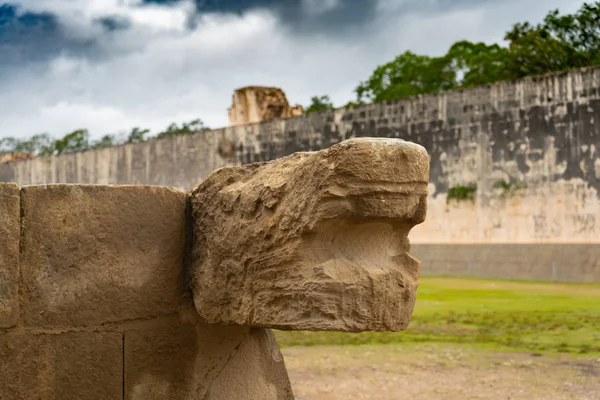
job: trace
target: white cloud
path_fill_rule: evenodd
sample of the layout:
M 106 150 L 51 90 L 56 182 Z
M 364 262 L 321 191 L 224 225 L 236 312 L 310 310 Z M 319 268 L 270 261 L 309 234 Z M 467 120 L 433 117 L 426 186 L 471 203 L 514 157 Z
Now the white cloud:
M 0 82 L 4 100 L 0 100 L 4 116 L 0 121 L 1 135 L 24 135 L 40 131 L 48 131 L 59 134 L 87 126 L 95 138 L 118 129 L 128 129 L 132 125 L 149 127 L 156 131 L 175 121 L 179 122 L 201 117 L 212 126 L 225 125 L 228 98 L 235 86 L 243 86 L 240 72 L 247 76 L 253 70 L 260 71 L 265 68 L 255 60 L 276 59 L 282 38 L 273 15 L 265 12 L 253 12 L 242 16 L 207 14 L 198 17 L 197 30 L 159 35 L 136 26 L 120 35 L 102 37 L 106 49 L 117 43 L 123 54 L 98 63 L 82 58 L 59 55 L 42 70 L 18 73 L 20 83 Z
M 126 18 L 132 22 L 136 27 L 152 29 L 161 32 L 181 32 L 185 30 L 186 22 L 195 12 L 195 7 L 192 0 L 187 0 L 176 3 L 168 7 L 154 4 L 150 4 L 140 7 L 141 0 L 17 0 L 13 3 L 18 5 L 21 12 L 26 11 L 40 13 L 46 12 L 56 15 L 61 23 L 66 27 L 68 33 L 75 35 L 79 38 L 83 37 L 104 34 L 100 26 L 93 27 L 93 21 L 98 18 L 105 17 L 117 17 Z
M 46 121 L 47 126 L 49 131 L 54 131 L 61 128 L 67 120 L 73 129 L 84 128 L 90 124 L 97 127 L 102 127 L 104 133 L 121 131 L 126 127 L 132 127 L 138 125 L 143 122 L 134 116 L 128 114 L 117 108 L 108 106 L 99 106 L 82 102 L 78 103 L 71 103 L 62 101 L 50 106 L 45 106 L 40 109 L 37 117 Z
M 129 17 L 135 25 L 139 25 L 154 28 L 160 31 L 164 30 L 169 31 L 181 32 L 185 30 L 186 22 L 193 14 L 195 10 L 193 3 L 189 1 L 180 3 L 175 7 L 166 8 L 162 6 L 146 6 L 142 8 L 125 8 L 126 12 L 117 15 L 124 17 Z
M 14 71 L 9 79 L 0 81 L 0 136 L 25 136 L 40 132 L 49 132 L 57 136 L 79 128 L 88 128 L 94 137 L 137 126 L 152 129 L 155 133 L 172 122 L 181 122 L 200 117 L 212 128 L 227 125 L 227 109 L 234 89 L 246 85 L 273 85 L 283 88 L 291 103 L 307 104 L 311 96 L 328 94 L 338 106 L 354 98 L 353 90 L 360 81 L 366 79 L 377 65 L 386 62 L 407 49 L 424 54 L 438 54 L 445 51 L 451 43 L 459 39 L 500 41 L 505 31 L 517 20 L 538 20 L 551 8 L 563 5 L 568 13 L 576 10 L 583 2 L 572 0 L 533 0 L 521 3 L 517 18 L 514 11 L 518 3 L 512 0 L 444 13 L 400 14 L 389 5 L 381 9 L 369 26 L 370 33 L 357 32 L 344 37 L 331 37 L 315 34 L 297 36 L 283 25 L 272 12 L 258 10 L 241 15 L 203 14 L 195 16 L 197 25 L 191 30 L 182 29 L 192 14 L 190 1 L 170 7 L 150 6 L 141 8 L 131 7 L 139 1 L 97 0 L 20 0 L 20 4 L 33 11 L 47 11 L 59 14 L 72 33 L 94 38 L 110 56 L 100 61 L 61 54 L 46 65 L 30 65 Z M 92 23 L 95 18 L 109 15 L 125 16 L 132 21 L 132 27 L 108 34 Z

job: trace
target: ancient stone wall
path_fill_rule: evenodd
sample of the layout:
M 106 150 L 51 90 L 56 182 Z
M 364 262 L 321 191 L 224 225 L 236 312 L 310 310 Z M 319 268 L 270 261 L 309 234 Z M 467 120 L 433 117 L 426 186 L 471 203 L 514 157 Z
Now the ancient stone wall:
M 181 191 L 162 187 L 51 185 L 20 187 L 15 184 L 0 184 L 0 400 L 161 399 L 293 399 L 282 357 L 269 330 L 242 326 L 223 326 L 206 324 L 197 314 L 190 294 L 186 266 L 188 195 Z
M 431 155 L 429 213 L 428 221 L 415 229 L 412 237 L 413 243 L 446 245 L 465 244 L 581 243 L 600 254 L 600 79 L 600 68 L 596 67 L 433 95 L 418 96 L 407 99 L 272 121 L 260 124 L 237 126 L 189 135 L 56 157 L 15 162 L 0 165 L 0 181 L 14 181 L 24 184 L 61 182 L 167 185 L 190 189 L 216 168 L 272 159 L 299 151 L 319 150 L 350 137 L 395 137 L 422 144 Z M 428 262 L 424 260 L 424 271 L 429 271 Z M 519 277 L 519 270 L 515 267 L 513 277 Z
M 412 244 L 411 253 L 422 262 L 422 273 L 427 275 L 446 276 L 458 276 L 512 280 L 516 279 L 540 281 L 579 282 L 595 283 L 600 282 L 600 245 L 591 243 L 477 243 L 471 244 L 459 243 L 450 245 L 443 243 L 429 243 L 425 244 Z

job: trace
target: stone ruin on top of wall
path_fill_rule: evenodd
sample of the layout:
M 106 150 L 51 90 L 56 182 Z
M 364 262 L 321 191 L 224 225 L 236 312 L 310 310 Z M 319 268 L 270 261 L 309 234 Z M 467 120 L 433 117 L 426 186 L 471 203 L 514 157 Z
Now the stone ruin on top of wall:
M 279 88 L 274 87 L 252 86 L 248 86 L 235 90 L 232 100 L 232 106 L 228 109 L 228 113 L 231 126 L 245 125 L 267 121 L 279 118 L 287 118 L 295 116 L 299 116 L 303 114 L 302 106 L 290 106 L 284 92 Z
M 31 159 L 35 157 L 35 153 L 17 152 L 9 152 L 5 153 L 0 153 L 0 164 L 12 162 L 22 160 L 26 160 Z
M 429 158 L 423 147 L 396 139 L 352 139 L 318 152 L 298 153 L 270 162 L 218 169 L 191 192 L 165 187 L 56 184 L 20 187 L 13 183 L 0 184 L 0 400 L 105 400 L 116 399 L 239 400 L 290 400 L 294 398 L 282 356 L 269 328 L 296 330 L 375 331 L 399 331 L 407 327 L 414 306 L 420 263 L 408 254 L 410 247 L 407 235 L 411 228 L 425 219 L 429 170 Z

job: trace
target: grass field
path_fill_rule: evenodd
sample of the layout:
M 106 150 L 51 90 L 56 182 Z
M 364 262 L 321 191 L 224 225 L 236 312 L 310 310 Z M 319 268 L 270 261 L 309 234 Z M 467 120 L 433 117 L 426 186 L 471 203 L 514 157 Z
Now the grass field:
M 282 348 L 290 346 L 398 343 L 444 343 L 473 344 L 497 349 L 504 348 L 544 353 L 600 354 L 600 284 L 589 285 L 499 281 L 459 278 L 442 278 L 422 277 L 419 282 L 416 306 L 410 326 L 406 331 L 397 333 L 375 333 L 369 332 L 354 334 L 331 332 L 274 332 Z

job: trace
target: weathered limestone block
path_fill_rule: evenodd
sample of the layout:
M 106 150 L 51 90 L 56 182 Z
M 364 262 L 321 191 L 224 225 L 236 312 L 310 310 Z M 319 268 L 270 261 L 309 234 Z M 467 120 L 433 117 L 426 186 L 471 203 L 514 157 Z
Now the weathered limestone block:
M 102 400 L 122 398 L 122 335 L 118 333 L 81 332 L 73 333 L 31 335 L 12 333 L 0 335 L 0 400 Z
M 402 330 L 407 326 L 413 309 L 420 263 L 408 254 L 410 247 L 407 236 L 411 228 L 425 220 L 429 161 L 425 148 L 402 140 L 364 138 L 344 141 L 326 150 L 313 153 L 298 153 L 271 162 L 224 168 L 213 173 L 192 192 L 194 242 L 191 271 L 195 305 L 200 315 L 212 323 L 230 323 L 283 329 L 361 331 Z
M 249 86 L 235 90 L 232 100 L 232 106 L 228 109 L 229 119 L 232 126 L 263 122 L 277 118 L 287 118 L 302 115 L 303 111 L 302 106 L 291 107 L 289 104 L 285 94 L 280 88 L 273 87 L 253 86 Z
M 292 400 L 293 396 L 282 356 L 271 332 L 261 328 L 253 328 L 238 326 L 223 326 L 197 323 L 127 332 L 125 336 L 125 400 L 155 400 L 172 399 L 185 400 L 234 399 L 257 400 Z
M 0 183 L 0 328 L 7 328 L 15 325 L 18 318 L 18 294 L 19 260 L 20 220 L 20 189 L 18 185 L 13 183 Z
M 46 327 L 65 327 L 98 325 L 103 323 L 145 318 L 177 312 L 183 288 L 182 266 L 185 243 L 185 193 L 170 188 L 135 186 L 49 185 L 24 187 L 22 193 L 23 230 L 21 259 L 22 287 L 22 314 L 25 326 Z
M 294 399 L 283 357 L 272 333 L 269 329 L 244 327 L 242 332 L 243 338 L 238 348 L 214 380 L 207 399 L 236 399 L 259 400 L 290 400 Z

